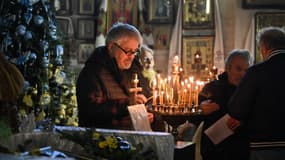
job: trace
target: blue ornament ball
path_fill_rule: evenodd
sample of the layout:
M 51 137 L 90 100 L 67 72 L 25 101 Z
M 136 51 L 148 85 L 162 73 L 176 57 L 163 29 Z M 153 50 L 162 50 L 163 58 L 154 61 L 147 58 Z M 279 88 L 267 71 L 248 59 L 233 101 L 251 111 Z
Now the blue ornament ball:
M 56 45 L 56 56 L 62 56 L 64 54 L 64 50 L 63 45 Z
M 38 15 L 36 15 L 33 19 L 33 20 L 36 25 L 41 25 L 42 23 L 43 25 L 44 19 L 42 16 Z
M 23 36 L 26 32 L 26 26 L 25 26 L 21 24 L 22 25 L 18 25 L 16 28 L 16 35 L 18 35 Z
M 25 39 L 28 40 L 32 39 L 33 35 L 32 37 L 32 32 L 31 31 L 27 31 L 24 36 Z
M 58 38 L 57 35 L 57 29 L 55 25 L 54 24 L 50 24 L 49 27 L 49 35 L 53 40 L 54 38 L 54 40 Z
M 3 42 L 5 46 L 7 46 L 11 45 L 13 41 L 12 40 L 11 36 L 7 35 L 4 39 Z
M 49 46 L 49 42 L 45 40 L 42 40 L 40 43 L 40 45 L 43 51 L 46 52 L 46 50 L 47 50 Z
M 42 62 L 42 66 L 43 68 L 47 68 L 49 64 L 49 61 L 47 57 L 43 57 Z

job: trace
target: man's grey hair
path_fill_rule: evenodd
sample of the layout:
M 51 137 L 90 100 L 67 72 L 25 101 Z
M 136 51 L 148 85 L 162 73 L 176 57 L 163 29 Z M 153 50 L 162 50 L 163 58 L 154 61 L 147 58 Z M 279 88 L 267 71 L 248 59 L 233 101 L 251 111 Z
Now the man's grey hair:
M 258 32 L 257 39 L 257 44 L 260 45 L 264 45 L 268 50 L 275 49 L 285 49 L 285 33 L 284 29 L 278 27 L 274 27 L 270 26 L 272 27 L 267 27 L 263 28 Z
M 240 57 L 245 59 L 248 63 L 250 65 L 252 64 L 252 60 L 250 54 L 251 53 L 247 50 L 241 49 L 235 49 L 231 51 L 225 61 L 225 67 L 226 69 L 230 67 L 234 58 L 236 57 Z
M 137 39 L 140 45 L 142 42 L 142 38 L 141 34 L 137 28 L 129 24 L 123 23 L 117 22 L 119 23 L 115 23 L 109 30 L 106 36 L 106 45 L 110 44 L 111 42 L 115 42 L 120 39 L 128 37 L 132 37 L 137 38 Z

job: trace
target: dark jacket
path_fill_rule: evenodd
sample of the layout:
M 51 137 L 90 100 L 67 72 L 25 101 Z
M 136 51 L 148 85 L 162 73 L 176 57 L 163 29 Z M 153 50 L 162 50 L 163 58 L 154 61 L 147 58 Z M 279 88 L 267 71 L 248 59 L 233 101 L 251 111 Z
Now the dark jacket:
M 199 103 L 200 103 L 205 100 L 209 99 L 218 104 L 219 104 L 220 108 L 219 110 L 207 116 L 205 116 L 204 123 L 205 128 L 207 128 L 220 118 L 226 113 L 227 113 L 227 105 L 230 98 L 234 92 L 236 88 L 237 87 L 233 85 L 228 82 L 228 77 L 226 72 L 223 73 L 219 75 L 217 80 L 214 80 L 208 83 L 204 86 L 202 90 L 199 94 Z
M 78 104 L 78 108 L 79 126 L 88 127 L 106 128 L 119 129 L 132 129 L 132 126 L 127 108 L 129 102 L 128 87 L 129 89 L 128 83 L 124 84 L 124 80 L 122 76 L 122 72 L 118 68 L 115 59 L 110 57 L 108 53 L 107 47 L 100 47 L 95 49 L 95 52 L 90 56 L 86 62 L 84 67 L 80 73 L 77 81 L 76 88 L 76 92 Z
M 205 100 L 209 99 L 216 103 L 220 106 L 220 109 L 204 117 L 204 130 L 208 128 L 228 112 L 227 108 L 228 102 L 236 89 L 236 86 L 229 83 L 226 71 L 218 76 L 218 79 L 212 81 L 205 85 L 199 95 L 199 101 L 200 103 Z M 224 160 L 237 160 L 246 159 L 248 155 L 247 151 L 241 154 L 237 155 L 234 153 L 241 148 L 246 148 L 247 144 L 245 141 L 241 141 L 239 136 L 233 135 L 229 137 L 218 145 L 214 145 L 204 132 L 203 132 L 201 143 L 201 153 L 203 157 L 203 160 L 217 160 L 215 159 Z M 231 145 L 233 143 L 237 144 L 235 146 Z
M 246 74 L 240 84 L 235 93 L 230 101 L 228 110 L 230 115 L 235 118 L 241 121 L 242 125 L 241 127 L 245 129 L 245 131 L 251 142 L 270 141 L 285 141 L 285 128 L 282 126 L 285 121 L 285 110 L 284 103 L 285 93 L 284 95 L 285 87 L 285 75 L 283 70 L 285 67 L 285 50 L 275 50 L 272 55 L 272 57 L 262 63 L 256 65 L 249 68 Z

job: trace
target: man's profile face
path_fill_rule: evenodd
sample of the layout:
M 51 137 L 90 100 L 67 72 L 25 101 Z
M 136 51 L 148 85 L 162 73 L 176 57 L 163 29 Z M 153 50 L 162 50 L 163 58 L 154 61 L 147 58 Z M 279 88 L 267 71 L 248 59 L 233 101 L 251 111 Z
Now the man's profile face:
M 249 64 L 247 60 L 245 58 L 237 56 L 232 59 L 231 63 L 227 69 L 229 83 L 234 85 L 237 86 L 240 82 L 243 77 L 244 77 L 245 73 L 249 66 Z
M 128 69 L 130 68 L 133 61 L 135 57 L 135 52 L 138 50 L 139 44 L 138 40 L 135 38 L 128 38 L 120 40 L 119 41 L 115 43 L 117 44 L 112 43 L 112 52 L 114 52 L 114 57 L 117 63 L 119 69 Z M 125 53 L 126 52 L 128 53 Z

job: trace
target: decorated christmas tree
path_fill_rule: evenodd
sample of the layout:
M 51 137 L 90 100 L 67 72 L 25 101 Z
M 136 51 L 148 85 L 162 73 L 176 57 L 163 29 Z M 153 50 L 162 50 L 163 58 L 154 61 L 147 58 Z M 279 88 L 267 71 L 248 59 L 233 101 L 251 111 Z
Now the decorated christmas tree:
M 63 61 L 64 46 L 63 45 L 63 38 L 61 32 L 58 30 L 53 9 L 51 7 L 49 0 L 2 0 L 0 3 L 0 45 L 1 54 L 3 53 L 6 59 L 17 66 L 25 78 L 25 85 L 24 90 L 18 101 L 18 113 L 20 119 L 23 119 L 32 113 L 35 117 L 35 121 L 38 127 L 48 127 L 48 124 L 70 125 L 77 126 L 77 108 L 74 77 L 66 75 L 65 68 Z

